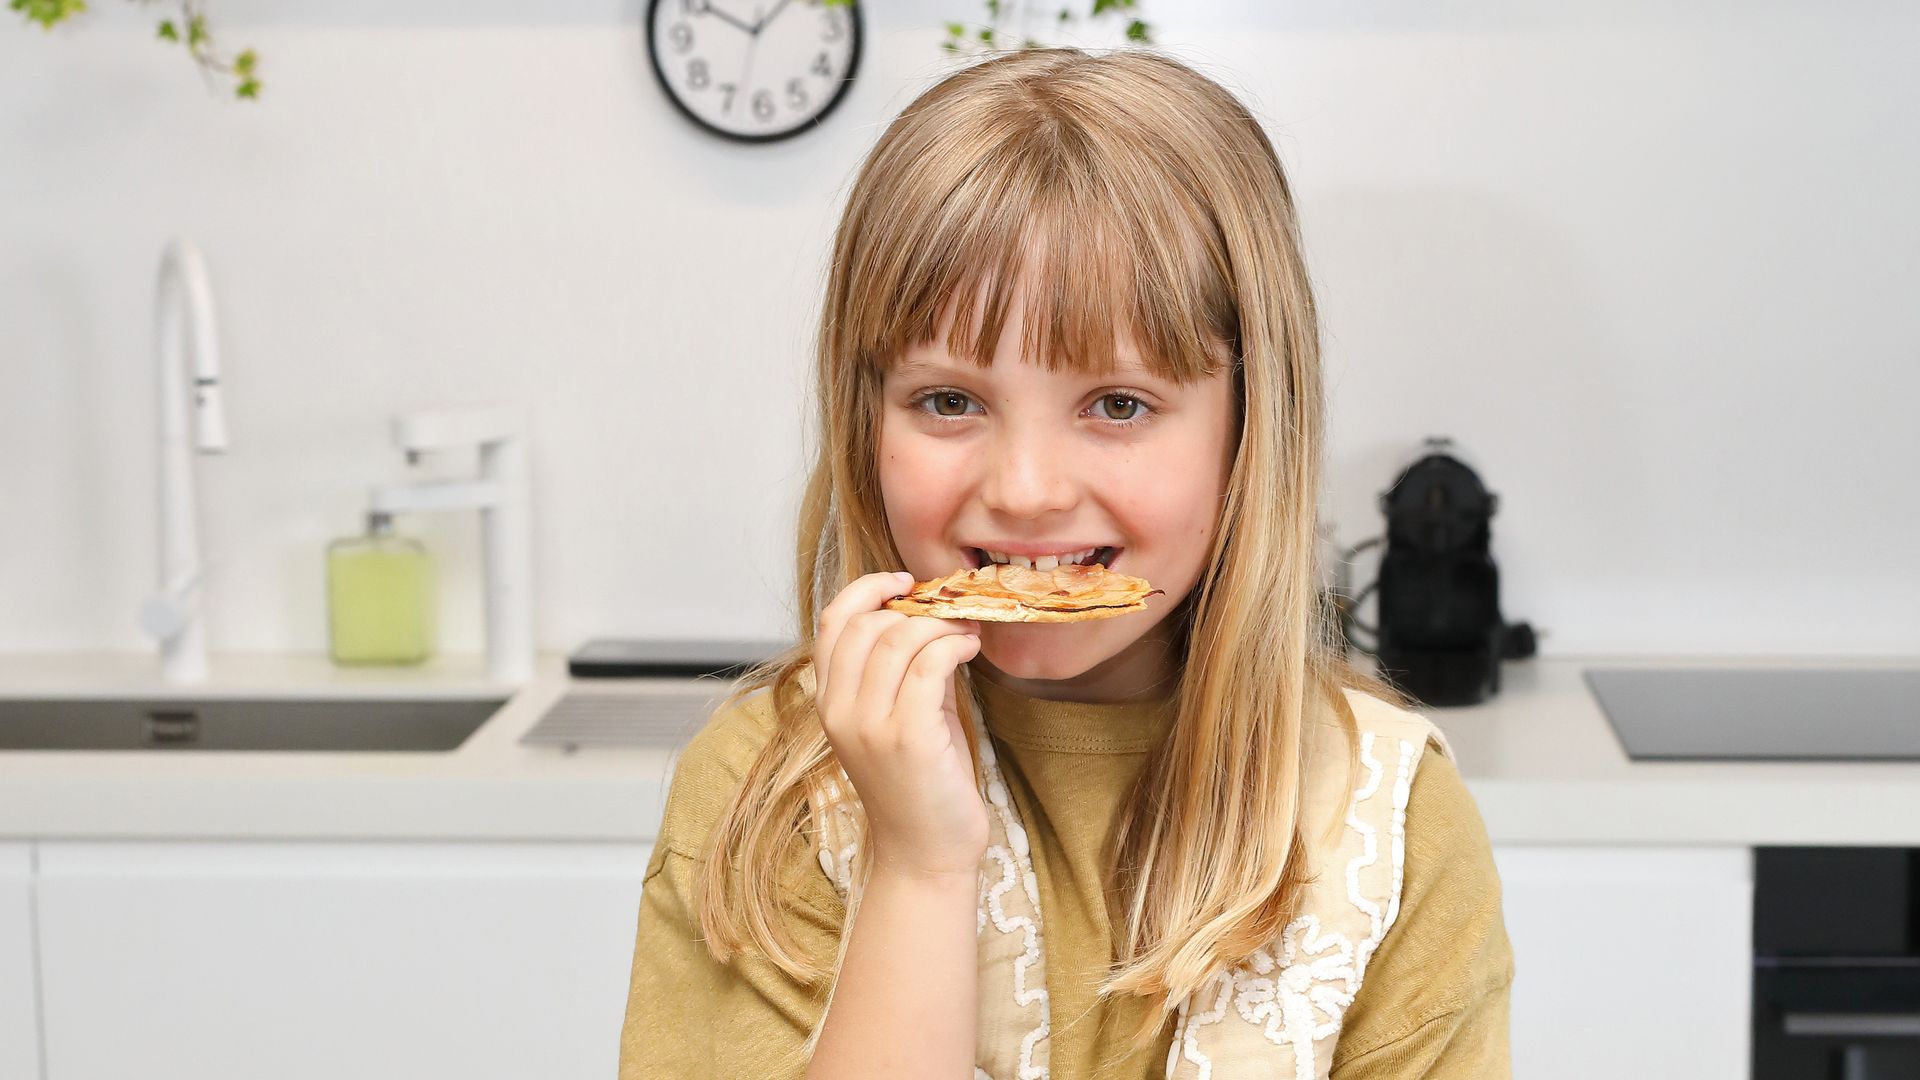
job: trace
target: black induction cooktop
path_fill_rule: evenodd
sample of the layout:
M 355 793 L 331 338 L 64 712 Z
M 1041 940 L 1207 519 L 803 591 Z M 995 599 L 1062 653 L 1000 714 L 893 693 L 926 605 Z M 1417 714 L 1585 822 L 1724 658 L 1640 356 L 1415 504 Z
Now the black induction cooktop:
M 1583 676 L 1630 758 L 1640 760 L 1920 761 L 1920 668 L 1795 668 L 1787 667 L 1647 668 L 1585 668 Z

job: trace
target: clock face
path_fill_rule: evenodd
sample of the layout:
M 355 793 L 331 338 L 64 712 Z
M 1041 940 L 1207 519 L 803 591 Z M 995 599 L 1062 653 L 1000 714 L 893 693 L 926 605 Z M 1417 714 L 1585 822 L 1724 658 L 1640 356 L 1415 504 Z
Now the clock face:
M 748 141 L 768 141 L 792 136 L 812 126 L 832 110 L 849 88 L 860 57 L 862 33 L 859 4 L 827 5 L 821 0 L 650 0 L 647 31 L 651 62 L 662 87 L 677 107 L 694 121 L 723 136 Z

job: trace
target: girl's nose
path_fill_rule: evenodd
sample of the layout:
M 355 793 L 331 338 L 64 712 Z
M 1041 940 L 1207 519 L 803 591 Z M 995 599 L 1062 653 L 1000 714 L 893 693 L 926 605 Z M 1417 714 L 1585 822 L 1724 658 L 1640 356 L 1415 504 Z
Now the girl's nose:
M 1071 508 L 1075 497 L 1071 461 L 1060 444 L 1046 438 L 1029 435 L 1008 435 L 1000 440 L 988 462 L 988 471 L 982 486 L 982 500 L 992 509 L 1017 517 L 1037 517 L 1048 512 Z

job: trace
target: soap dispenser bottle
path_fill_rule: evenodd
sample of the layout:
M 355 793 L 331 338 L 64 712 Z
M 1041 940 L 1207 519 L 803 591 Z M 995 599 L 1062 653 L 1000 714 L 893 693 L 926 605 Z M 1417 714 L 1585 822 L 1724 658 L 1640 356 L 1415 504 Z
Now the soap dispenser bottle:
M 433 653 L 435 594 L 432 556 L 419 540 L 394 534 L 390 513 L 374 511 L 368 514 L 365 535 L 335 539 L 327 548 L 327 584 L 330 652 L 335 663 L 358 665 L 395 665 L 421 663 Z

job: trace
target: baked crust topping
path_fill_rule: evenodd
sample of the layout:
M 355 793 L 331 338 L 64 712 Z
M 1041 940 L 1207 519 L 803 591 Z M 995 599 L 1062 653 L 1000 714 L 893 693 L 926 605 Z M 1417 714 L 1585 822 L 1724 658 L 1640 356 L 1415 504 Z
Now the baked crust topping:
M 886 608 L 912 615 L 996 622 L 1071 622 L 1112 617 L 1146 609 L 1145 598 L 1165 591 L 1151 586 L 1146 580 L 1113 571 L 1100 563 L 1060 565 L 1046 571 L 1005 564 L 989 564 L 916 584 L 908 594 L 886 601 Z

